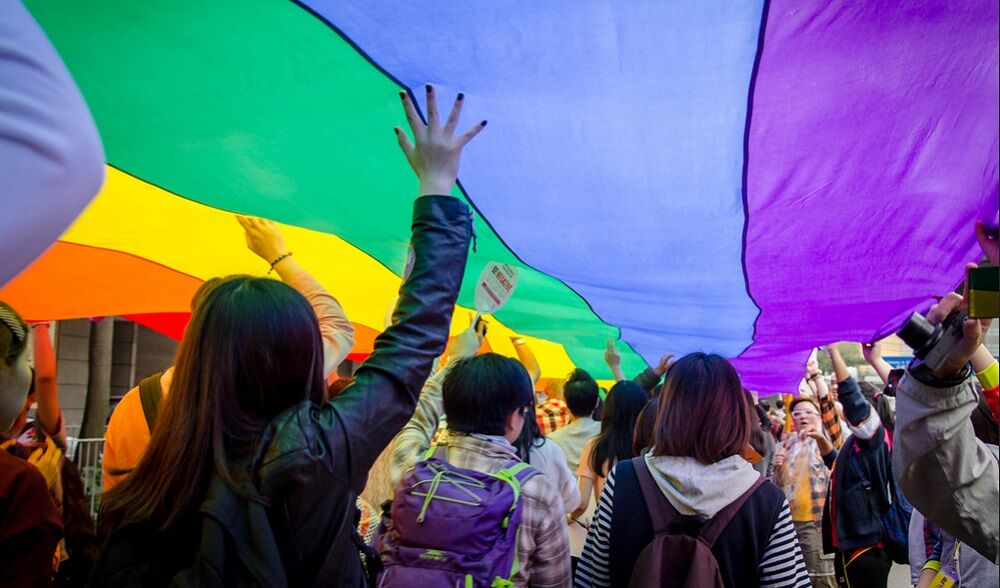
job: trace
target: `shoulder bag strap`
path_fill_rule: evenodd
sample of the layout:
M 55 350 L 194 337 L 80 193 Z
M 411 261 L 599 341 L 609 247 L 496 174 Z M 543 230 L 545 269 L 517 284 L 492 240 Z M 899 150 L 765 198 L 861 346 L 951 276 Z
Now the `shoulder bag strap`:
M 141 403 L 150 434 L 152 433 L 158 414 L 159 407 L 163 397 L 160 380 L 162 372 L 147 377 L 140 381 L 138 386 Z
M 882 521 L 882 512 L 879 508 L 874 495 L 874 489 L 869 478 L 865 473 L 863 468 L 859 466 L 856 460 L 852 458 L 853 454 L 848 455 L 852 468 L 862 481 L 872 514 L 877 526 L 880 538 L 884 538 L 885 532 Z
M 762 476 L 759 476 L 749 489 L 734 501 L 722 509 L 703 526 L 698 536 L 704 540 L 711 548 L 732 519 L 739 511 L 749 498 L 764 484 L 765 480 Z
M 652 523 L 654 535 L 666 532 L 670 524 L 679 514 L 677 510 L 663 494 L 653 478 L 642 455 L 631 459 L 632 465 L 639 482 L 640 490 Z

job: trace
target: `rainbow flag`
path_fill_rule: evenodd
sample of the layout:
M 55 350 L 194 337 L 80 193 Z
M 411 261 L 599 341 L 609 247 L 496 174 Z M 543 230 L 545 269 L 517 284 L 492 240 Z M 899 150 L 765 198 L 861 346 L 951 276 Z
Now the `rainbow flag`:
M 838 340 L 866 341 L 893 331 L 909 313 L 952 289 L 979 254 L 972 229 L 975 219 L 996 222 L 998 203 L 998 8 L 995 0 L 896 2 L 792 0 L 517 2 L 512 1 L 415 3 L 378 0 L 28 1 L 27 5 L 62 56 L 88 102 L 103 138 L 108 160 L 107 184 L 86 211 L 36 263 L 0 290 L 0 296 L 34 319 L 123 314 L 175 335 L 183 330 L 192 291 L 212 275 L 267 270 L 246 250 L 232 212 L 268 217 L 284 224 L 291 250 L 343 304 L 360 331 L 356 354 L 369 351 L 400 281 L 416 183 L 394 141 L 392 126 L 404 124 L 397 93 L 403 88 L 423 101 L 422 84 L 435 83 L 440 96 L 466 93 L 465 122 L 489 119 L 489 127 L 467 148 L 456 193 L 475 207 L 478 248 L 469 261 L 458 314 L 470 314 L 478 272 L 491 260 L 514 265 L 520 272 L 517 291 L 490 331 L 491 348 L 514 356 L 509 335 L 527 335 L 546 375 L 560 376 L 576 365 L 608 378 L 602 355 L 606 338 L 623 339 L 625 373 L 636 372 L 665 352 L 713 351 L 734 359 L 747 387 L 765 393 L 793 391 L 812 347 Z

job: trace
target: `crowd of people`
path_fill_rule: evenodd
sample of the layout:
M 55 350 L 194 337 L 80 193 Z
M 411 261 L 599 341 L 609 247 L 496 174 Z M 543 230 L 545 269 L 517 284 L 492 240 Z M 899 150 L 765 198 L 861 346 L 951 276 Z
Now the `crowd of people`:
M 398 143 L 419 181 L 412 228 L 413 263 L 401 286 L 391 323 L 375 341 L 374 352 L 346 379 L 333 379 L 355 336 L 343 309 L 288 252 L 276 224 L 239 216 L 249 246 L 281 280 L 239 275 L 208 280 L 192 299 L 192 317 L 170 370 L 144 378 L 117 406 L 106 429 L 100 514 L 95 524 L 82 501 L 80 476 L 66 453 L 65 421 L 59 409 L 54 357 L 46 325 L 27 325 L 14 308 L 0 302 L 0 584 L 16 586 L 307 586 L 721 586 L 885 586 L 892 563 L 909 563 L 915 586 L 998 585 L 998 363 L 982 343 L 990 321 L 969 319 L 947 361 L 931 370 L 916 361 L 897 381 L 875 342 L 863 350 L 884 385 L 875 387 L 854 377 L 834 344 L 826 348 L 834 372 L 829 380 L 811 360 L 797 394 L 765 403 L 744 388 L 731 362 L 715 354 L 668 355 L 629 381 L 610 342 L 605 357 L 617 380 L 606 392 L 585 370 L 575 370 L 562 381 L 539 382 L 540 369 L 524 340 L 514 340 L 518 358 L 479 352 L 489 324 L 478 320 L 448 345 L 450 323 L 463 275 L 472 230 L 468 206 L 451 195 L 463 149 L 487 124 L 455 133 L 464 98 L 459 94 L 449 115 L 441 117 L 434 88 L 427 85 L 427 122 L 422 122 L 409 95 L 400 96 L 413 137 L 397 127 Z M 939 324 L 964 302 L 950 293 L 929 311 L 927 319 Z M 997 241 L 976 228 L 989 262 L 998 263 Z

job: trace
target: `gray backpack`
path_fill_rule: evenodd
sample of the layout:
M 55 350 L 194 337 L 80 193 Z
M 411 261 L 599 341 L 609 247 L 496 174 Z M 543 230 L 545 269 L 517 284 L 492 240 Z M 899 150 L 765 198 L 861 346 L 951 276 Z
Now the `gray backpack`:
M 765 480 L 762 476 L 742 495 L 703 524 L 694 535 L 686 533 L 671 524 L 681 515 L 658 488 L 642 456 L 632 459 L 644 501 L 651 518 L 654 536 L 652 541 L 641 551 L 636 561 L 629 584 L 630 588 L 643 588 L 654 586 L 677 588 L 725 588 L 718 563 L 711 549 L 717 539 L 732 519 L 749 498 L 762 486 Z

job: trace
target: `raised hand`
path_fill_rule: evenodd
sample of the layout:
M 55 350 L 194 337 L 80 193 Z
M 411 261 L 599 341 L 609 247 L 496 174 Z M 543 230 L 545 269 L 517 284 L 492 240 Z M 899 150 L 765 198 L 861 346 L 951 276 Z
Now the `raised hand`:
M 606 343 L 606 349 L 604 353 L 604 358 L 607 364 L 613 371 L 621 366 L 621 355 L 616 348 L 612 339 L 608 339 Z
M 462 134 L 456 136 L 455 131 L 464 100 L 464 94 L 459 93 L 448 118 L 442 127 L 440 121 L 434 88 L 429 83 L 426 87 L 427 103 L 427 124 L 421 120 L 412 101 L 406 92 L 400 93 L 405 113 L 414 139 L 413 144 L 405 132 L 399 127 L 395 128 L 398 141 L 410 165 L 419 179 L 419 195 L 449 195 L 457 177 L 462 149 L 470 141 L 487 125 L 485 119 Z
M 819 366 L 818 360 L 814 358 L 807 360 L 806 369 L 806 379 L 811 379 L 816 376 L 820 375 L 822 373 Z
M 605 360 L 611 371 L 616 381 L 622 381 L 626 379 L 624 374 L 621 369 L 621 355 L 616 348 L 613 339 L 607 339 L 606 348 L 604 355 Z
M 665 353 L 660 359 L 657 366 L 653 368 L 656 373 L 661 376 L 665 374 L 674 363 L 673 359 L 674 355 L 673 353 Z
M 783 444 L 778 446 L 773 454 L 772 459 L 772 463 L 775 468 L 779 468 L 783 466 L 786 460 L 787 456 L 787 449 Z
M 1000 241 L 995 237 L 988 234 L 990 232 L 982 221 L 977 221 L 975 229 L 978 242 L 991 265 L 1000 265 Z
M 868 363 L 872 365 L 882 358 L 881 346 L 881 342 L 875 342 L 873 343 L 863 343 L 861 346 L 863 356 Z
M 968 318 L 962 325 L 963 337 L 952 349 L 942 365 L 936 370 L 935 375 L 939 378 L 947 378 L 959 372 L 971 359 L 985 339 L 987 333 L 992 323 L 992 319 L 976 319 Z M 967 307 L 964 297 L 956 293 L 951 292 L 930 308 L 926 318 L 933 324 L 939 324 L 956 309 Z
M 477 354 L 485 338 L 487 328 L 485 320 L 480 318 L 473 323 L 470 321 L 469 327 L 456 336 L 450 350 L 449 362 L 464 358 L 471 357 Z
M 244 229 L 247 247 L 266 262 L 273 265 L 280 257 L 289 253 L 286 246 L 282 235 L 276 223 L 266 219 L 241 215 L 236 215 L 236 219 Z
M 821 455 L 826 455 L 834 449 L 832 442 L 827 438 L 822 428 L 812 425 L 807 425 L 801 429 L 800 428 L 799 434 L 802 439 L 810 438 L 815 440 L 818 446 Z

